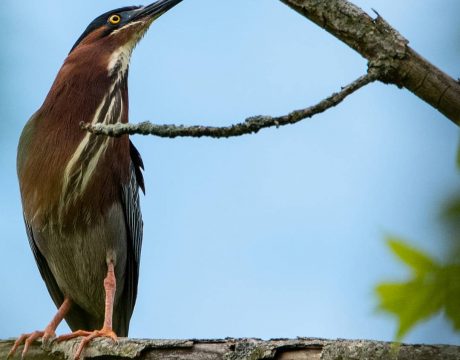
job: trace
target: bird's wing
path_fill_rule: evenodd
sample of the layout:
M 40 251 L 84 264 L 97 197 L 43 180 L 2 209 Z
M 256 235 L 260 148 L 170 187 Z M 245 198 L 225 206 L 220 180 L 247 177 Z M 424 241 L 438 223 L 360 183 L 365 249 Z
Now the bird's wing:
M 125 219 L 127 225 L 128 245 L 127 267 L 126 280 L 127 309 L 130 317 L 135 305 L 137 294 L 140 258 L 141 252 L 143 232 L 143 222 L 140 208 L 139 193 L 139 187 L 144 191 L 144 183 L 142 175 L 143 163 L 137 150 L 130 142 L 131 152 L 131 171 L 129 183 L 123 186 L 122 191 L 122 200 Z
M 64 297 L 53 275 L 45 258 L 40 251 L 35 241 L 33 230 L 28 221 L 24 218 L 26 230 L 30 246 L 39 269 L 41 275 L 52 298 L 56 306 L 58 307 L 63 303 Z

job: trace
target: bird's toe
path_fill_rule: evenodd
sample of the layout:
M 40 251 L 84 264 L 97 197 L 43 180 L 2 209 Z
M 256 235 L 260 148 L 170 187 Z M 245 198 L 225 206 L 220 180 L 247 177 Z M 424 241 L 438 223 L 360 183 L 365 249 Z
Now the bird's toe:
M 72 333 L 66 335 L 60 336 L 57 339 L 58 342 L 70 340 L 79 337 L 84 337 L 81 341 L 75 354 L 74 359 L 76 360 L 80 359 L 82 354 L 85 349 L 93 339 L 100 338 L 109 338 L 116 342 L 118 341 L 118 337 L 114 331 L 110 329 L 104 329 L 103 329 L 90 332 L 89 331 L 79 330 Z
M 83 330 L 78 330 L 68 334 L 62 335 L 56 338 L 56 341 L 59 342 L 66 341 L 77 338 L 78 337 L 86 337 L 93 333 L 92 332 Z
M 47 341 L 56 335 L 53 331 L 47 329 L 44 331 L 35 331 L 31 333 L 23 334 L 16 340 L 13 346 L 7 356 L 8 359 L 12 357 L 16 352 L 19 347 L 24 343 L 24 348 L 21 355 L 24 359 L 29 350 L 31 345 L 41 337 L 43 341 Z

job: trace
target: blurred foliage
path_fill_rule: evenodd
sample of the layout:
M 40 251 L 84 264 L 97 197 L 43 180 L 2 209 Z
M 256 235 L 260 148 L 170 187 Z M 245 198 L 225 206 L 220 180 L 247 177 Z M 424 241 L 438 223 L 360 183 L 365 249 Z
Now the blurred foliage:
M 381 283 L 375 288 L 379 301 L 379 309 L 396 317 L 398 321 L 398 328 L 395 340 L 400 341 L 417 324 L 439 313 L 443 313 L 451 323 L 455 331 L 460 332 L 460 197 L 457 193 L 456 197 L 451 197 L 441 211 L 441 217 L 451 240 L 448 259 L 444 262 L 438 261 L 431 256 L 407 244 L 405 240 L 395 237 L 388 237 L 387 242 L 394 255 L 406 266 L 411 270 L 411 276 L 406 282 L 387 282 Z M 457 166 L 460 171 L 460 145 L 457 154 Z
M 403 240 L 395 238 L 389 238 L 388 243 L 392 251 L 403 263 L 409 267 L 413 276 L 405 282 L 389 282 L 379 284 L 376 289 L 380 301 L 379 308 L 384 311 L 392 314 L 397 317 L 399 324 L 396 336 L 396 340 L 400 341 L 416 324 L 442 311 L 452 323 L 455 330 L 460 331 L 460 264 L 450 263 L 445 265 L 437 262 L 428 255 L 406 244 Z

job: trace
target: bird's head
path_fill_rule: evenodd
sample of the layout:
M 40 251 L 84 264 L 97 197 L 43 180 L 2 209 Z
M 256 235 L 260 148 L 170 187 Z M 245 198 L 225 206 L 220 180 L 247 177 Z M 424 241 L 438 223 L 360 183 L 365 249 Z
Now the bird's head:
M 143 36 L 153 21 L 182 1 L 183 0 L 159 0 L 147 6 L 133 6 L 116 9 L 103 14 L 92 21 L 74 45 L 69 54 L 71 58 L 73 54 L 77 57 L 88 56 L 98 54 L 103 58 L 108 56 L 108 66 L 115 65 L 120 62 L 120 57 L 127 57 L 127 59 L 121 59 L 121 62 L 129 61 L 129 58 L 133 49 Z

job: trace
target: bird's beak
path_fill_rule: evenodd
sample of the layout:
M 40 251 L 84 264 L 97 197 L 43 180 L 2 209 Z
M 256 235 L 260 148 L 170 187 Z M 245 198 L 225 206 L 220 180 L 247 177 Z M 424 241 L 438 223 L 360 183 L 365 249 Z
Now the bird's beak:
M 143 7 L 137 10 L 132 19 L 133 20 L 139 20 L 143 19 L 154 20 L 159 17 L 178 4 L 183 0 L 160 0 L 148 5 Z

